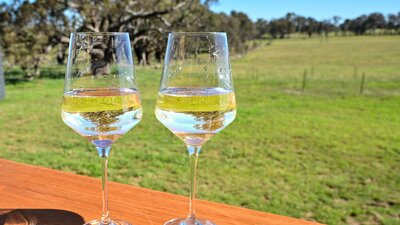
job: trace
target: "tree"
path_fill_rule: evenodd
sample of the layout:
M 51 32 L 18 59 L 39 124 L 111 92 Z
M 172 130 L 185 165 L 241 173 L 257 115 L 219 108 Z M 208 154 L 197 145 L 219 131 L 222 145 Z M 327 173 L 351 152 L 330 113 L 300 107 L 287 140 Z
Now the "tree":
M 257 30 L 254 23 L 250 19 L 245 13 L 233 11 L 230 15 L 223 13 L 214 13 L 207 8 L 199 8 L 203 9 L 197 13 L 199 14 L 194 14 L 198 19 L 195 24 L 197 24 L 195 29 L 202 31 L 215 31 L 226 32 L 228 35 L 228 41 L 231 51 L 242 54 L 247 51 L 246 43 L 250 40 L 254 39 L 257 35 Z
M 281 20 L 272 20 L 269 25 L 269 32 L 272 38 L 274 38 L 274 39 L 279 37 L 280 38 L 284 38 L 285 34 L 285 30 L 283 21 Z
M 81 23 L 77 29 L 78 31 L 103 32 L 128 32 L 131 38 L 133 49 L 139 64 L 145 65 L 149 65 L 149 54 L 154 51 L 154 40 L 160 37 L 177 20 L 183 19 L 182 15 L 189 6 L 201 4 L 199 0 L 180 0 L 176 1 L 142 0 L 131 1 L 127 0 L 115 1 L 117 2 L 107 1 L 72 1 L 67 4 L 73 10 L 75 14 L 79 15 Z
M 256 38 L 262 39 L 260 38 L 262 38 L 264 34 L 268 33 L 269 28 L 268 21 L 260 18 L 255 22 L 256 36 L 255 34 Z
M 295 32 L 299 33 L 303 33 L 307 22 L 307 18 L 306 18 L 302 16 L 297 16 L 293 19 L 293 23 L 295 28 Z
M 321 28 L 320 28 L 325 35 L 325 37 L 328 37 L 328 35 L 331 31 L 332 32 L 336 30 L 335 27 L 335 25 L 331 23 L 331 20 L 327 19 L 328 20 L 324 20 L 321 22 L 319 24 Z
M 380 28 L 385 28 L 387 27 L 387 23 L 385 17 L 380 13 L 372 13 L 368 15 L 363 15 L 356 18 L 352 20 L 348 19 L 345 20 L 343 24 L 340 25 L 341 29 L 345 31 L 351 31 L 355 33 L 357 35 L 361 35 L 365 34 L 368 30 L 374 30 Z
M 294 24 L 295 18 L 298 16 L 294 13 L 288 12 L 290 13 L 287 13 L 283 21 L 284 21 L 285 25 L 285 29 L 286 29 L 285 33 L 287 34 L 291 34 L 291 33 L 295 32 L 295 28 Z
M 343 19 L 339 16 L 333 16 L 332 19 L 335 29 L 335 36 L 339 35 L 338 34 L 338 32 L 340 28 L 339 29 L 340 21 Z
M 314 19 L 310 17 L 309 16 L 306 20 L 303 31 L 308 34 L 309 37 L 312 37 L 312 34 L 318 31 L 318 22 Z
M 388 19 L 387 28 L 390 29 L 394 29 L 397 33 L 400 28 L 400 11 L 397 15 L 395 14 L 390 14 L 388 15 Z
M 19 65 L 26 73 L 27 78 L 32 80 L 34 76 L 40 76 L 39 66 L 51 49 L 59 44 L 68 40 L 63 38 L 65 32 L 70 31 L 69 20 L 63 12 L 65 7 L 56 1 L 38 1 L 34 2 L 24 1 L 15 1 L 13 6 L 3 5 L 0 9 L 0 16 L 1 20 L 0 27 L 0 46 L 2 46 L 5 54 L 10 62 L 15 65 Z
M 366 28 L 364 25 L 365 25 L 365 21 L 367 20 L 367 16 L 366 15 L 362 15 L 353 20 L 346 20 L 347 23 L 348 21 L 348 30 L 353 31 L 356 35 L 360 35 L 364 34 L 367 29 Z
M 127 0 L 115 1 L 81 1 L 77 0 L 67 1 L 50 0 L 22 1 L 15 0 L 12 4 L 0 4 L 0 42 L 10 63 L 21 67 L 26 73 L 27 77 L 31 79 L 35 76 L 39 76 L 39 65 L 54 47 L 58 47 L 57 61 L 62 64 L 64 61 L 70 33 L 74 31 L 99 32 L 129 32 L 136 55 L 140 64 L 148 65 L 148 55 L 155 49 L 154 45 L 160 45 L 156 41 L 177 20 L 182 20 L 186 7 L 201 5 L 200 0 L 180 0 L 176 1 L 142 0 L 131 1 Z
M 385 28 L 386 26 L 386 20 L 384 16 L 380 13 L 371 13 L 364 22 L 363 25 L 364 26 L 366 30 L 373 30 L 381 28 Z
M 246 51 L 245 46 L 244 48 L 246 42 L 250 40 L 254 39 L 255 35 L 256 35 L 256 31 L 255 27 L 253 23 L 250 19 L 245 13 L 241 12 L 232 11 L 230 15 L 232 23 L 232 25 L 237 27 L 238 36 L 236 40 L 240 42 L 236 44 L 239 46 L 243 46 L 244 47 L 239 48 L 244 51 L 241 52 L 243 53 Z

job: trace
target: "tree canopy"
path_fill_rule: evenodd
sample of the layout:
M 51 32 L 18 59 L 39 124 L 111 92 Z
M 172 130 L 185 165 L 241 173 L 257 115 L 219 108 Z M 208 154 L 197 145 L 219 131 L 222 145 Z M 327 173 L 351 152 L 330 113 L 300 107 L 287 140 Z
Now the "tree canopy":
M 157 61 L 161 62 L 165 49 L 166 34 L 171 31 L 223 31 L 228 33 L 230 50 L 237 53 L 245 53 L 249 48 L 247 44 L 250 40 L 267 37 L 274 38 L 284 38 L 293 33 L 299 33 L 309 36 L 327 34 L 331 32 L 350 32 L 360 36 L 370 30 L 379 29 L 390 29 L 399 34 L 400 26 L 400 12 L 396 14 L 391 14 L 386 17 L 380 13 L 373 13 L 352 19 L 346 19 L 341 24 L 342 18 L 335 16 L 330 19 L 319 21 L 310 17 L 304 17 L 291 12 L 280 18 L 271 20 L 259 19 L 254 22 L 245 13 L 233 11 L 229 14 L 212 12 L 209 7 L 217 0 L 110 0 L 103 1 L 91 0 L 86 1 L 76 0 L 44 0 L 28 1 L 14 0 L 8 4 L 0 3 L 0 43 L 9 64 L 18 66 L 26 72 L 28 78 L 32 78 L 40 73 L 40 65 L 50 52 L 57 52 L 56 58 L 58 63 L 63 64 L 68 46 L 70 33 L 75 31 L 88 32 L 128 32 L 130 36 L 134 53 L 139 64 L 146 65 L 151 64 L 152 54 Z

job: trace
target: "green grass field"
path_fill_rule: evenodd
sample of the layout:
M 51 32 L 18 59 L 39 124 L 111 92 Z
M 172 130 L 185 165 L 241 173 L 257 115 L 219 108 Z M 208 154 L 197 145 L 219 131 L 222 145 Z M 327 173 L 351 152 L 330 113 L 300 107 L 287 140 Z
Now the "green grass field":
M 316 39 L 274 41 L 272 45 L 260 47 L 242 58 L 232 58 L 232 65 L 238 104 L 238 115 L 233 123 L 204 146 L 199 163 L 199 198 L 330 224 L 400 224 L 400 37 L 363 37 L 331 38 L 327 41 Z M 63 80 L 46 79 L 6 86 L 7 99 L 0 101 L 0 157 L 7 159 L 97 177 L 101 175 L 95 148 L 84 139 L 62 123 L 60 114 Z M 189 186 L 188 159 L 184 144 L 157 121 L 154 115 L 154 107 L 161 69 L 137 68 L 137 74 L 141 90 L 144 109 L 144 119 L 138 125 L 115 144 L 110 161 L 110 180 L 178 194 L 187 195 Z M 366 73 L 363 95 L 359 94 L 362 73 Z M 305 69 L 307 73 L 304 92 L 302 88 Z

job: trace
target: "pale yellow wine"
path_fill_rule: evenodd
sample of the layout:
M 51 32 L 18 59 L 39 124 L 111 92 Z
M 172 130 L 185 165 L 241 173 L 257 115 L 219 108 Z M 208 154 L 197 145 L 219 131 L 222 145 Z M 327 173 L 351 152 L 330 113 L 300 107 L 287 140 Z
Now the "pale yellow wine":
M 77 132 L 97 144 L 113 142 L 133 127 L 140 121 L 142 114 L 141 103 L 139 95 L 137 91 L 130 89 L 97 88 L 95 89 L 74 90 L 65 94 L 63 100 L 62 113 L 62 117 L 65 123 Z
M 188 144 L 193 145 L 201 145 L 210 138 L 228 125 L 234 120 L 236 113 L 236 105 L 235 96 L 233 91 L 220 88 L 169 88 L 160 92 L 158 96 L 156 108 L 156 118 L 175 134 L 182 139 Z

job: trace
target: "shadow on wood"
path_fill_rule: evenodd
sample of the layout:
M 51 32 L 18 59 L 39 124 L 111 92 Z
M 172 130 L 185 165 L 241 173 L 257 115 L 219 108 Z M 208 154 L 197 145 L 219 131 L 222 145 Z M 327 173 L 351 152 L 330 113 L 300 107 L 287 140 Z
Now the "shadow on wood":
M 80 225 L 84 224 L 83 217 L 73 212 L 63 210 L 49 209 L 0 209 L 0 225 Z

